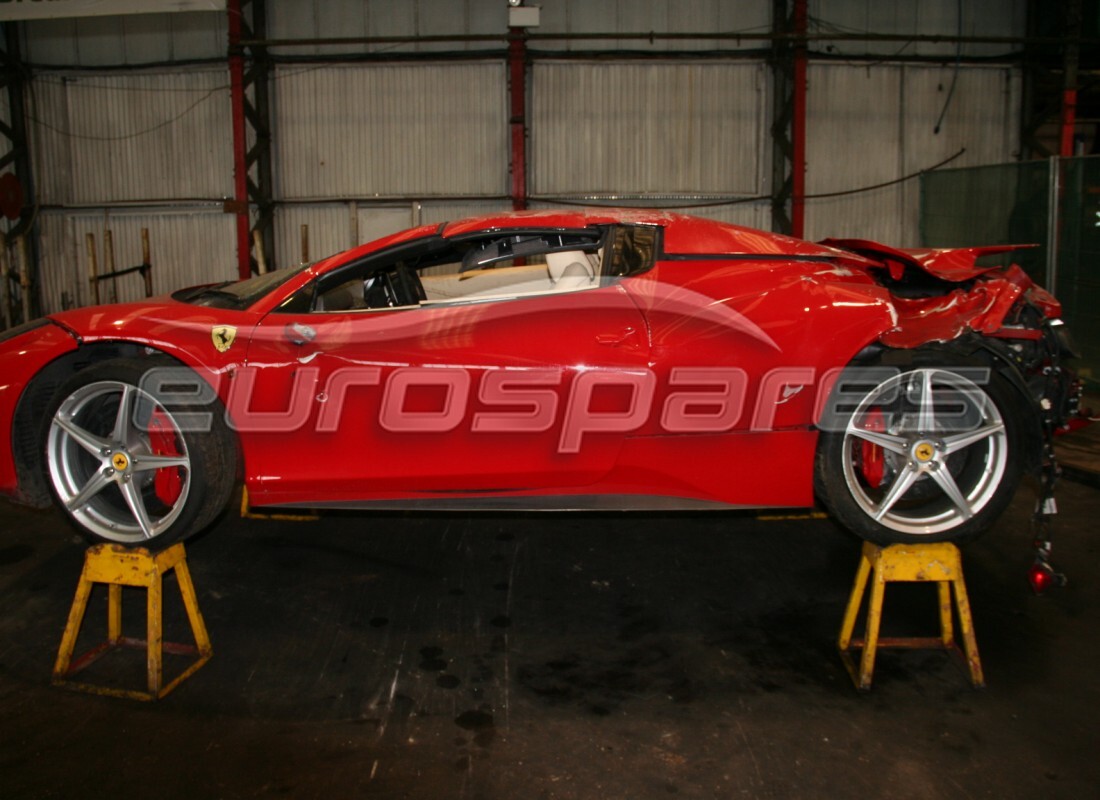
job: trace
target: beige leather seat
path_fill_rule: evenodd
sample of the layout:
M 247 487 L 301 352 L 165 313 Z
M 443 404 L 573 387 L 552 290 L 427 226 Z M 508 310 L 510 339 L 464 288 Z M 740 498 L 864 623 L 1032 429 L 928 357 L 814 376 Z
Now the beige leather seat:
M 579 289 L 595 285 L 595 273 L 586 255 L 580 251 L 567 251 L 546 254 L 545 259 L 553 291 L 567 291 Z

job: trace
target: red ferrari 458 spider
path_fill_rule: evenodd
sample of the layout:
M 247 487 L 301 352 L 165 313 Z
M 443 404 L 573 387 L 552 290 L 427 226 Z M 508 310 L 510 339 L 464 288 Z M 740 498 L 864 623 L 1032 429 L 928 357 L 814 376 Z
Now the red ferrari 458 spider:
M 520 212 L 414 228 L 317 262 L 229 283 L 190 288 L 142 302 L 77 309 L 48 316 L 2 334 L 0 404 L 0 490 L 35 506 L 55 502 L 89 539 L 159 547 L 199 531 L 214 520 L 242 481 L 254 506 L 449 509 L 580 509 L 804 507 L 819 499 L 846 528 L 877 543 L 959 540 L 979 534 L 1005 509 L 1023 473 L 1048 460 L 1050 435 L 1073 413 L 1078 381 L 1062 362 L 1072 351 L 1056 301 L 1015 266 L 979 265 L 1012 249 L 899 250 L 863 240 L 809 242 L 674 213 L 597 209 L 573 212 Z

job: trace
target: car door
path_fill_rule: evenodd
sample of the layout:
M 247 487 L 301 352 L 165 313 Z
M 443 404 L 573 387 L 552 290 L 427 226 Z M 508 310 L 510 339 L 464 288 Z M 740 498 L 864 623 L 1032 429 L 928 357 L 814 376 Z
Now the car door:
M 653 391 L 645 324 L 640 312 L 614 276 L 610 261 L 592 269 L 591 276 L 569 275 L 567 266 L 553 280 L 549 260 L 560 262 L 573 244 L 584 245 L 595 262 L 606 231 L 573 240 L 512 232 L 468 238 L 457 246 L 444 240 L 415 244 L 383 258 L 373 258 L 339 276 L 320 279 L 309 300 L 294 301 L 260 321 L 249 344 L 246 367 L 236 378 L 229 411 L 242 432 L 249 481 L 256 502 L 331 502 L 460 494 L 556 492 L 585 487 L 605 475 L 613 467 L 625 433 L 643 423 Z

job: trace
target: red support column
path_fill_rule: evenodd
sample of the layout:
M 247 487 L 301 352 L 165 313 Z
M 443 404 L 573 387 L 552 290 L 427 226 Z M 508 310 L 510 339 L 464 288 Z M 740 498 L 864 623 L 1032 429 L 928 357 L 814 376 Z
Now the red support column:
M 794 52 L 792 113 L 791 131 L 792 151 L 791 173 L 792 183 L 791 216 L 791 235 L 797 238 L 802 238 L 804 234 L 806 159 L 806 106 L 807 84 L 807 49 L 805 37 L 807 33 L 807 0 L 795 0 L 793 12 L 794 33 L 796 37 Z
M 509 55 L 508 54 L 511 145 L 510 169 L 511 175 L 511 196 L 514 211 L 527 209 L 526 110 L 527 51 L 524 28 L 510 28 Z
M 250 226 L 247 179 L 247 144 L 244 87 L 244 57 L 240 46 L 242 18 L 241 0 L 228 0 L 229 61 L 232 115 L 233 152 L 234 160 L 234 200 L 232 211 L 237 215 L 237 261 L 239 278 L 244 279 L 251 276 L 250 253 L 251 249 Z
M 1067 89 L 1063 90 L 1061 121 L 1060 157 L 1072 157 L 1074 153 L 1074 138 L 1076 119 L 1077 89 Z

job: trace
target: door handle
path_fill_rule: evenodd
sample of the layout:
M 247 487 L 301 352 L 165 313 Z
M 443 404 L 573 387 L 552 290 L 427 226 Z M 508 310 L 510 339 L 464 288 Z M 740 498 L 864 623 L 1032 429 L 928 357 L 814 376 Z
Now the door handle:
M 312 342 L 316 337 L 316 330 L 309 326 L 298 322 L 293 322 L 286 325 L 284 329 L 284 333 L 287 339 L 292 343 L 299 346 Z
M 617 333 L 606 333 L 597 335 L 596 340 L 598 344 L 611 347 L 618 347 L 625 346 L 636 347 L 636 329 L 632 327 L 628 327 Z

